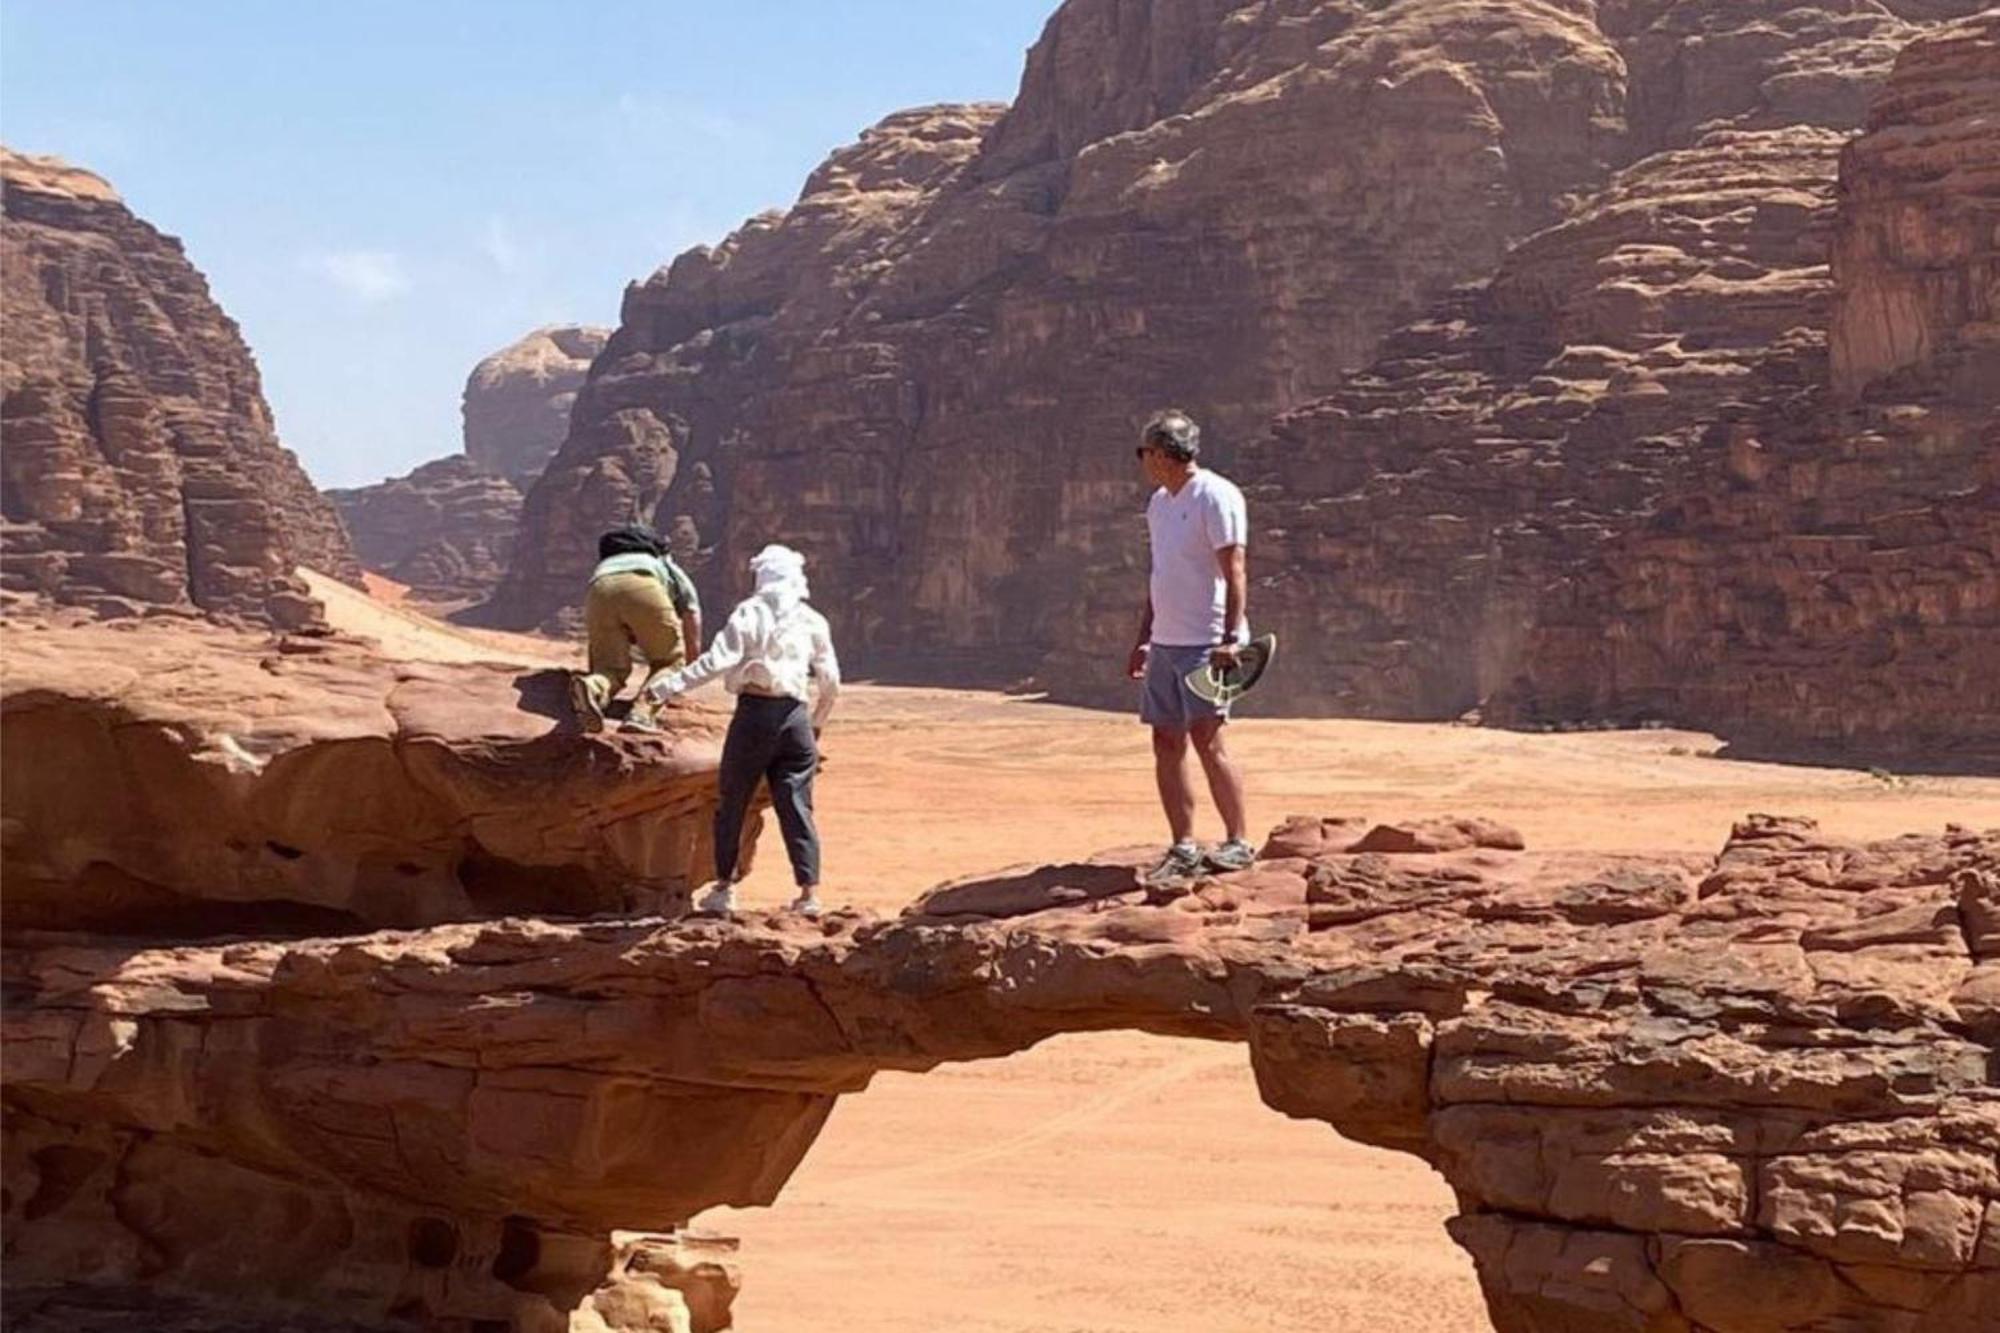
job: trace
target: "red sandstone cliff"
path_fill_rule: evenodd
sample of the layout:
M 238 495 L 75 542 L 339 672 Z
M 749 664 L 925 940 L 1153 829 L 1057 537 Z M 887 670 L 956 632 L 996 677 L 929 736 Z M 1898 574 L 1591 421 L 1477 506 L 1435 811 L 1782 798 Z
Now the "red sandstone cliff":
M 755 219 L 715 248 L 698 248 L 627 292 L 622 322 L 577 401 L 570 438 L 526 503 L 522 541 L 493 607 L 501 621 L 537 624 L 571 603 L 591 532 L 637 507 L 673 529 L 717 592 L 733 591 L 741 556 L 779 535 L 815 556 L 815 585 L 862 663 L 961 660 L 990 672 L 1032 659 L 1075 625 L 1078 565 L 1133 548 L 1138 501 L 1127 440 L 1149 410 L 1168 398 L 1197 404 L 1223 461 L 1277 409 L 1311 399 L 1438 289 L 1491 268 L 1509 241 L 1556 217 L 1562 195 L 1602 176 L 1624 133 L 1622 61 L 1583 12 L 1514 2 L 1138 5 L 1075 0 L 1050 19 L 1013 106 L 943 106 L 897 113 L 822 164 L 789 211 Z
M 464 453 L 485 472 L 505 477 L 524 489 L 536 479 L 567 435 L 572 405 L 595 357 L 603 350 L 612 330 L 578 324 L 541 327 L 480 361 L 468 377 L 462 400 Z
M 385 1330 L 420 1326 L 627 1331 L 725 1329 L 735 1284 L 726 1249 L 673 1235 L 704 1208 L 775 1200 L 842 1097 L 879 1073 L 1006 1055 L 1063 1032 L 1126 1029 L 1241 1043 L 1268 1106 L 1430 1163 L 1456 1192 L 1449 1234 L 1473 1256 L 1495 1328 L 1510 1333 L 1986 1332 L 2000 1291 L 2000 832 L 1957 828 L 1863 844 L 1828 838 L 1808 820 L 1749 816 L 1715 856 L 1542 850 L 1490 819 L 1295 818 L 1276 829 L 1248 870 L 1150 890 L 1121 855 L 942 885 L 887 921 L 861 912 L 683 917 L 689 870 L 702 862 L 722 714 L 680 705 L 660 735 L 580 735 L 562 715 L 561 677 L 485 663 L 390 665 L 339 639 L 279 643 L 218 628 L 81 624 L 17 627 L 0 702 L 7 808 L 0 1246 L 9 1328 Z
M 317 615 L 292 571 L 302 563 L 353 581 L 360 572 L 339 519 L 277 438 L 250 352 L 176 242 L 133 215 L 102 179 L 57 161 L 0 150 L 5 223 L 0 223 L 0 294 L 4 294 L 6 337 L 0 367 L 5 587 L 118 616 L 153 607 L 196 609 L 289 626 Z
M 343 516 L 362 564 L 408 586 L 415 597 L 434 603 L 471 602 L 489 594 L 502 577 L 520 519 L 523 488 L 530 487 L 566 435 L 571 406 L 591 362 L 610 334 L 608 330 L 571 325 L 542 327 L 479 362 L 469 376 L 463 394 L 463 452 L 422 465 L 406 475 L 368 486 L 326 492 Z
M 499 581 L 512 545 L 523 499 L 518 488 L 505 477 L 484 470 L 472 459 L 461 453 L 424 464 L 407 474 L 365 487 L 330 490 L 325 494 L 339 509 L 363 565 L 404 585 L 420 601 L 439 604 L 478 599 Z
M 926 108 L 891 116 L 816 170 L 796 203 L 628 288 L 622 324 L 578 399 L 570 437 L 525 505 L 520 545 L 488 613 L 522 626 L 563 617 L 601 525 L 653 515 L 716 593 L 734 592 L 744 552 L 780 536 L 816 557 L 815 583 L 861 668 L 992 679 L 1035 667 L 1068 696 L 1122 702 L 1119 674 L 1145 560 L 1128 441 L 1138 419 L 1167 400 L 1199 412 L 1216 462 L 1255 485 L 1254 614 L 1288 632 L 1292 650 L 1271 698 L 1285 707 L 1566 723 L 1672 715 L 1769 749 L 1924 754 L 1943 700 L 1972 708 L 1950 730 L 1966 762 L 2000 744 L 2000 717 L 1967 674 L 1972 653 L 2000 650 L 1989 609 L 1962 585 L 1992 570 L 1979 449 L 1871 444 L 1909 431 L 1909 414 L 1827 406 L 1827 330 L 1868 364 L 1938 340 L 1982 347 L 1981 127 L 1959 110 L 1947 145 L 1878 125 L 1901 147 L 1851 162 L 1852 222 L 1835 205 L 1838 156 L 1906 44 L 1970 3 L 1669 0 L 1131 4 L 1070 0 L 1033 50 L 1014 106 Z M 1990 416 L 1992 378 L 1972 363 L 1926 410 Z M 1884 533 L 1856 570 L 1856 534 L 1913 510 L 1932 518 Z M 1859 254 L 1899 230 L 1900 278 Z M 1960 78 L 1987 83 L 1976 37 L 1958 39 Z M 1825 261 L 1831 244 L 1853 253 L 1837 284 Z M 1861 185 L 1878 157 L 1900 185 Z
M 1753 752 L 1875 756 L 1920 766 L 1987 766 L 2000 757 L 2000 387 L 1992 336 L 2000 18 L 1989 14 L 1910 44 L 1859 140 L 1805 128 L 1706 134 L 1696 145 L 1640 161 L 1563 223 L 1517 246 L 1490 282 L 1466 289 L 1384 342 L 1382 356 L 1333 396 L 1284 418 L 1243 469 L 1274 531 L 1265 551 L 1264 612 L 1307 656 L 1276 688 L 1282 705 L 1389 716 L 1446 716 L 1471 708 L 1518 723 L 1670 718 L 1716 728 Z

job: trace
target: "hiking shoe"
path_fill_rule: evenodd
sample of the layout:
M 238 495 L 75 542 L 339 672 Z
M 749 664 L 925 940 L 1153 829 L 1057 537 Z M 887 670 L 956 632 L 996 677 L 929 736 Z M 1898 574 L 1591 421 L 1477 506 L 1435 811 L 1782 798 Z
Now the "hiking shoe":
M 664 731 L 656 719 L 648 715 L 641 714 L 635 711 L 624 719 L 620 727 L 621 732 L 629 732 L 649 734 L 659 734 Z
M 825 909 L 813 890 L 802 890 L 796 899 L 789 905 L 788 911 L 809 918 L 819 918 Z
M 1203 855 L 1197 844 L 1190 840 L 1182 840 L 1172 845 L 1157 864 L 1143 876 L 1143 882 L 1150 885 L 1169 884 L 1198 875 L 1203 869 Z
M 569 686 L 569 698 L 574 713 L 585 732 L 595 734 L 603 731 L 605 722 L 602 706 L 597 700 L 586 676 L 579 674 L 572 674 Z
M 708 915 L 729 915 L 737 909 L 733 883 L 721 883 L 702 897 L 696 907 L 697 912 Z
M 1247 869 L 1254 863 L 1256 856 L 1255 850 L 1242 838 L 1232 838 L 1209 850 L 1204 859 L 1207 867 L 1219 872 L 1229 872 Z

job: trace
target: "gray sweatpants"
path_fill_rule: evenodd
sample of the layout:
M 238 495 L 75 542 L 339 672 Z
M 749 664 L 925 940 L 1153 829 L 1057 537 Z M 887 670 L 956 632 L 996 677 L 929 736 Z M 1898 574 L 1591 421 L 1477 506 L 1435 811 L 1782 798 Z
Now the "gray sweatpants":
M 812 783 L 819 762 L 808 705 L 801 700 L 740 694 L 720 760 L 719 801 L 714 824 L 716 878 L 725 883 L 734 881 L 744 818 L 759 781 L 767 781 L 796 882 L 802 889 L 818 885 L 820 872 L 819 840 L 813 815 Z

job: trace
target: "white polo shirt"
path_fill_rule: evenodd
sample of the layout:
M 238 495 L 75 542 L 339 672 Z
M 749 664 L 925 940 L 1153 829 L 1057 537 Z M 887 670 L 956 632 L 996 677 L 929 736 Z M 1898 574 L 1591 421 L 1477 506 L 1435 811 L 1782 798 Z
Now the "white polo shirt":
M 1150 594 L 1153 611 L 1152 642 L 1162 646 L 1205 646 L 1222 642 L 1227 594 L 1216 553 L 1229 545 L 1247 546 L 1247 508 L 1240 488 L 1214 471 L 1198 468 L 1177 495 L 1162 486 L 1149 499 L 1147 515 L 1151 552 Z

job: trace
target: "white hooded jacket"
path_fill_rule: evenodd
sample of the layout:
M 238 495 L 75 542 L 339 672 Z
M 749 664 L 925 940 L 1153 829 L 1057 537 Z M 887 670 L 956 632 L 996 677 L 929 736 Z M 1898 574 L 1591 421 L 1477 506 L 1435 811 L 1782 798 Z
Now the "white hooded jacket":
M 705 653 L 686 666 L 658 678 L 647 688 L 657 701 L 697 688 L 720 674 L 729 693 L 748 692 L 810 700 L 810 681 L 818 681 L 818 697 L 813 710 L 813 727 L 822 727 L 831 714 L 840 686 L 839 668 L 826 620 L 806 602 L 811 592 L 803 572 L 804 556 L 786 546 L 766 546 L 750 561 L 756 591 L 737 605 Z

